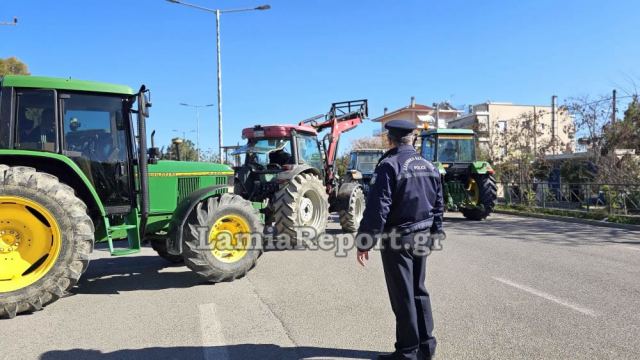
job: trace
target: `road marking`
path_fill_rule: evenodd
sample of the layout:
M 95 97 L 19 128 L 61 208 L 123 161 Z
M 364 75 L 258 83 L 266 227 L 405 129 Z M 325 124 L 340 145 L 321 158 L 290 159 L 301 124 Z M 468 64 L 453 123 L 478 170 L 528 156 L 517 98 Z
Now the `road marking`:
M 203 304 L 199 306 L 203 353 L 205 360 L 229 360 L 230 356 L 226 346 L 227 346 L 222 327 L 217 315 L 216 305 L 213 302 L 208 304 Z
M 541 291 L 532 288 L 524 285 L 518 284 L 506 279 L 495 277 L 493 279 L 502 283 L 513 287 L 548 300 L 572 309 L 581 313 L 594 317 L 599 316 L 596 312 L 590 309 L 574 304 L 570 302 Z

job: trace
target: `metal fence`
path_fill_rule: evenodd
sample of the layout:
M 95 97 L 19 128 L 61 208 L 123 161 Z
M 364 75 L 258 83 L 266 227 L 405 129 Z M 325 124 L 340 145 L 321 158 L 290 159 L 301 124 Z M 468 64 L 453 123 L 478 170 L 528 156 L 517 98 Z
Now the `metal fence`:
M 640 184 L 606 184 L 584 183 L 500 183 L 499 188 L 499 203 L 506 205 L 520 205 L 534 207 L 583 211 L 590 212 L 595 211 L 623 215 L 640 215 Z

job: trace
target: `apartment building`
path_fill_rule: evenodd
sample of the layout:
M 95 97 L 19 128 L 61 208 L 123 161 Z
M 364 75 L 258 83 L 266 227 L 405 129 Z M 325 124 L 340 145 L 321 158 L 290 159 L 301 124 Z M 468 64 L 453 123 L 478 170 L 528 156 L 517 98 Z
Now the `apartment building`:
M 479 147 L 487 152 L 495 162 L 503 161 L 524 151 L 534 154 L 549 155 L 575 153 L 575 128 L 573 118 L 564 107 L 557 107 L 554 112 L 552 106 L 540 105 L 523 105 L 508 103 L 486 102 L 469 107 L 469 113 L 458 117 L 447 122 L 447 128 L 458 128 L 473 129 L 477 133 Z

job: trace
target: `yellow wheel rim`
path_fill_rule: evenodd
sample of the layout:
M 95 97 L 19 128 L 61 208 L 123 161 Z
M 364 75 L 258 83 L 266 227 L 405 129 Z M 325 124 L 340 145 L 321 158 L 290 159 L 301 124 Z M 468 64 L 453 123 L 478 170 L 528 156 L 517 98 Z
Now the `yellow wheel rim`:
M 467 186 L 467 191 L 469 195 L 469 199 L 474 205 L 478 205 L 480 201 L 480 193 L 479 188 L 477 183 L 474 179 L 470 179 Z
M 227 215 L 217 220 L 213 225 L 209 234 L 209 243 L 212 254 L 219 261 L 227 263 L 233 263 L 238 261 L 246 256 L 250 233 L 250 226 L 246 219 L 237 215 Z
M 10 292 L 24 288 L 38 281 L 50 271 L 59 256 L 62 241 L 60 228 L 50 211 L 40 204 L 31 200 L 22 197 L 6 196 L 0 196 L 0 293 Z

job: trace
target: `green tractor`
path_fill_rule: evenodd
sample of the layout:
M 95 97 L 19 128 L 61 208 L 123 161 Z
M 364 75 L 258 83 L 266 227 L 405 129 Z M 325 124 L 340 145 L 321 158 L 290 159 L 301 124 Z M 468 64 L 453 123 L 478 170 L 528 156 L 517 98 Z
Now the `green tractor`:
M 60 298 L 76 284 L 88 265 L 95 243 L 108 243 L 112 256 L 139 253 L 143 241 L 149 241 L 161 257 L 173 262 L 183 262 L 205 280 L 212 282 L 231 281 L 244 275 L 255 265 L 260 252 L 263 227 L 258 212 L 250 202 L 229 193 L 234 172 L 226 165 L 158 160 L 159 149 L 146 146 L 146 120 L 149 108 L 148 92 L 143 86 L 138 93 L 125 86 L 65 79 L 21 76 L 7 76 L 0 79 L 0 317 L 12 318 L 19 313 L 36 311 Z M 126 246 L 116 246 L 115 240 L 127 240 Z
M 421 156 L 434 163 L 439 169 L 443 179 L 444 189 L 444 198 L 448 211 L 460 211 L 467 219 L 476 220 L 483 220 L 492 213 L 496 205 L 497 195 L 496 181 L 493 175 L 494 171 L 488 162 L 475 160 L 475 138 L 473 130 L 461 129 L 428 129 L 421 132 Z

